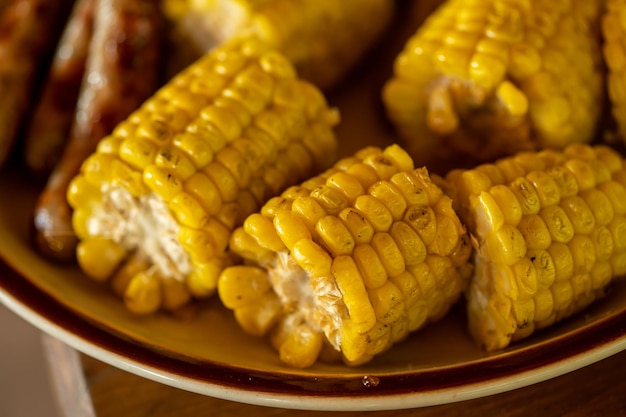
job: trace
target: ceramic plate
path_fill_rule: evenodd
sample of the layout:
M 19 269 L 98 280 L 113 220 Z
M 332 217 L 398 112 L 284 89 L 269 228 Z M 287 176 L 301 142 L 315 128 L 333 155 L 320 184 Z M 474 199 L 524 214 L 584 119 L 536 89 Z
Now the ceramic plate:
M 9 169 L 0 178 L 0 301 L 32 324 L 81 351 L 102 361 L 147 378 L 193 392 L 230 400 L 277 407 L 324 410 L 373 410 L 411 408 L 452 402 L 494 394 L 551 378 L 579 368 L 626 349 L 626 282 L 616 284 L 608 296 L 587 310 L 504 351 L 488 355 L 475 346 L 466 332 L 464 314 L 460 305 L 442 321 L 431 325 L 367 364 L 356 368 L 339 365 L 319 364 L 302 371 L 283 366 L 274 351 L 265 340 L 246 335 L 238 327 L 231 314 L 214 299 L 177 316 L 161 314 L 146 317 L 129 314 L 108 286 L 88 280 L 75 266 L 61 266 L 47 262 L 33 251 L 29 241 L 30 214 L 39 190 L 16 170 Z
M 283 365 L 267 342 L 242 333 L 229 312 L 215 300 L 196 306 L 185 314 L 175 316 L 164 314 L 142 317 L 129 314 L 107 286 L 90 281 L 74 266 L 61 266 L 47 262 L 34 252 L 29 241 L 30 216 L 39 191 L 17 168 L 7 168 L 0 173 L 0 301 L 35 326 L 90 356 L 135 374 L 169 385 L 205 395 L 246 403 L 286 408 L 325 410 L 375 410 L 413 408 L 464 400 L 502 392 L 551 378 L 584 366 L 626 349 L 626 283 L 615 285 L 609 296 L 586 311 L 501 352 L 488 355 L 476 347 L 466 332 L 463 310 L 459 305 L 445 319 L 418 332 L 369 363 L 359 367 L 319 364 L 304 370 L 291 369 Z M 368 144 L 383 145 L 393 140 L 379 108 L 380 86 L 387 73 L 373 71 L 353 74 L 350 83 L 330 100 L 342 111 L 342 123 L 338 130 L 342 154 L 347 155 Z M 383 57 L 377 56 L 362 68 L 391 68 L 390 60 L 401 45 L 386 50 Z

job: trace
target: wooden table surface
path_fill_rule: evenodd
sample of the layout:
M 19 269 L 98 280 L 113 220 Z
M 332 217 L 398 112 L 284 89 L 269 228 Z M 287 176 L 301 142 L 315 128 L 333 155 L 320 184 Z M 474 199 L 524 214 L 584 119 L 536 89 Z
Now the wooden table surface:
M 448 404 L 407 410 L 362 412 L 323 412 L 290 410 L 250 405 L 203 396 L 151 381 L 111 366 L 79 353 L 70 347 L 49 336 L 44 336 L 43 340 L 50 367 L 51 381 L 55 390 L 63 417 L 160 417 L 245 416 L 262 417 L 279 416 L 308 417 L 320 415 L 329 416 L 353 417 L 365 414 L 372 417 L 391 417 L 395 416 L 412 417 L 514 417 L 529 416 L 587 417 L 600 416 L 605 417 L 626 416 L 626 351 L 596 363 L 553 379 L 526 387 L 487 397 Z

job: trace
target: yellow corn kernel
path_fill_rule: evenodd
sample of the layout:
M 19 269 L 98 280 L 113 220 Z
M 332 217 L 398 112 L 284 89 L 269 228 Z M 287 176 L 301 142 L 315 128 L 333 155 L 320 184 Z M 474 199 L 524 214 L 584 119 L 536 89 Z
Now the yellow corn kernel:
M 191 297 L 191 294 L 184 283 L 171 277 L 160 277 L 162 294 L 161 295 L 161 305 L 165 310 L 174 311 L 180 308 L 188 303 Z
M 281 314 L 281 305 L 278 299 L 274 294 L 270 294 L 235 310 L 234 314 L 238 324 L 247 332 L 250 334 L 259 336 L 264 334 L 272 328 L 279 319 Z
M 337 283 L 338 287 L 343 295 L 343 299 L 350 316 L 351 324 L 355 330 L 361 333 L 370 329 L 375 325 L 376 321 L 375 313 L 369 300 L 367 292 L 357 266 L 350 256 L 341 255 L 334 258 L 332 263 L 331 272 Z
M 551 245 L 552 241 L 551 233 L 542 217 L 538 215 L 528 215 L 523 218 L 517 226 L 519 229 L 525 240 L 527 249 L 546 249 Z
M 194 228 L 203 228 L 209 220 L 209 216 L 197 200 L 187 193 L 181 192 L 170 200 L 168 204 L 178 222 L 183 225 Z
M 405 310 L 404 299 L 403 295 L 399 288 L 391 281 L 386 281 L 383 285 L 376 288 L 368 289 L 369 298 L 372 304 L 378 322 L 385 324 L 390 324 L 395 322 L 401 317 Z
M 558 204 L 561 198 L 558 186 L 552 177 L 544 171 L 531 171 L 527 176 L 528 180 L 532 183 L 538 196 L 541 207 L 546 207 L 552 205 Z
M 371 224 L 375 231 L 388 231 L 393 221 L 393 217 L 385 205 L 379 200 L 369 195 L 362 195 L 355 200 L 354 207 L 360 211 L 367 221 Z
M 236 309 L 246 305 L 263 296 L 270 288 L 270 284 L 266 273 L 263 269 L 247 266 L 234 266 L 226 269 L 219 279 L 218 290 L 221 300 L 225 306 L 231 309 Z
M 75 177 L 70 183 L 67 189 L 66 197 L 70 205 L 74 207 L 84 206 L 88 206 L 91 202 L 98 201 L 101 197 L 102 192 L 98 186 L 84 177 Z
M 348 201 L 342 192 L 332 187 L 330 187 L 324 184 L 314 189 L 311 193 L 311 197 L 315 199 L 325 211 L 328 214 L 336 214 L 343 209 L 348 206 Z
M 157 151 L 157 145 L 146 139 L 134 137 L 129 137 L 122 141 L 118 150 L 120 158 L 130 165 L 137 169 L 144 169 L 154 161 Z
M 389 276 L 394 276 L 399 274 L 405 270 L 405 263 L 404 258 L 399 248 L 390 234 L 382 232 L 377 232 L 372 239 L 371 244 L 381 260 Z
M 555 242 L 566 243 L 570 241 L 574 235 L 574 227 L 566 212 L 560 206 L 550 206 L 541 210 L 540 215 L 550 231 L 550 235 Z
M 539 198 L 531 182 L 524 177 L 519 177 L 512 182 L 510 186 L 521 206 L 523 214 L 537 214 L 541 208 Z
M 311 366 L 317 359 L 320 353 L 324 339 L 321 333 L 312 329 L 311 327 L 305 324 L 301 324 L 295 329 L 288 333 L 278 348 L 279 356 L 282 361 L 288 365 L 297 368 L 305 368 Z
M 510 188 L 503 185 L 495 185 L 489 190 L 489 194 L 491 195 L 502 212 L 503 220 L 506 223 L 515 226 L 517 226 L 522 219 L 522 206 L 517 198 Z
M 508 113 L 514 116 L 521 116 L 527 114 L 529 105 L 528 99 L 513 83 L 505 81 L 499 84 L 496 93 L 497 98 L 504 106 Z
M 179 178 L 178 178 L 169 171 L 165 170 L 154 165 L 151 165 L 146 167 L 143 173 L 143 178 L 144 182 L 149 188 L 160 196 L 164 201 L 169 201 L 181 192 L 183 188 L 183 185 Z
M 297 263 L 309 274 L 312 276 L 329 276 L 331 272 L 332 259 L 329 253 L 316 243 L 309 239 L 300 239 L 294 246 L 292 250 L 292 255 Z
M 598 188 L 600 190 L 607 196 L 611 203 L 613 210 L 616 214 L 622 215 L 626 213 L 626 188 L 621 184 L 615 181 L 607 181 L 607 182 L 600 184 Z
M 108 279 L 126 255 L 126 251 L 116 243 L 111 240 L 97 237 L 81 241 L 77 248 L 77 261 L 82 270 L 90 277 L 98 281 L 103 281 Z
M 428 246 L 434 241 L 437 233 L 437 220 L 436 215 L 433 209 L 426 205 L 416 205 L 408 209 L 404 219 L 404 221 L 416 231 L 425 245 Z
M 383 202 L 395 220 L 400 220 L 403 216 L 407 207 L 406 201 L 396 187 L 389 182 L 381 182 L 376 183 L 369 187 L 368 194 L 369 194 Z
M 326 215 L 324 208 L 313 198 L 307 195 L 305 195 L 295 199 L 292 204 L 292 210 L 300 216 L 310 230 L 314 229 L 315 225 L 320 219 Z
M 399 250 L 404 261 L 405 265 L 415 265 L 424 262 L 427 252 L 426 246 L 416 231 L 405 222 L 397 221 L 392 225 L 389 232 Z
M 136 314 L 150 314 L 157 310 L 161 305 L 162 299 L 161 281 L 155 275 L 145 272 L 140 272 L 131 279 L 123 295 L 126 308 L 130 311 Z
M 274 227 L 278 235 L 289 250 L 293 250 L 296 243 L 302 239 L 311 239 L 311 234 L 309 228 L 300 220 L 296 214 L 291 211 L 282 210 L 276 213 L 273 219 Z
M 268 249 L 275 251 L 280 251 L 285 248 L 284 244 L 273 227 L 272 221 L 258 213 L 255 213 L 247 218 L 244 223 L 244 230 L 249 234 L 255 237 L 260 245 Z
M 193 270 L 187 278 L 187 287 L 192 295 L 197 298 L 207 298 L 215 293 L 218 285 L 218 279 L 220 274 L 224 268 L 224 262 L 219 258 L 214 258 L 206 262 L 195 262 Z
M 353 255 L 354 261 L 358 267 L 366 287 L 369 288 L 376 288 L 382 285 L 387 281 L 388 275 L 387 271 L 380 258 L 376 250 L 370 244 L 360 244 L 355 247 Z
M 183 184 L 184 191 L 195 198 L 206 212 L 212 215 L 217 214 L 221 208 L 222 204 L 222 198 L 218 188 L 213 182 L 205 173 L 198 171 L 189 177 Z
M 364 189 L 361 183 L 355 178 L 347 173 L 341 171 L 331 175 L 327 180 L 326 184 L 333 187 L 342 192 L 349 201 L 353 201 L 357 196 L 364 194 Z
M 351 234 L 341 221 L 337 217 L 331 216 L 324 216 L 316 224 L 315 229 L 326 249 L 335 256 L 342 255 L 351 255 L 355 245 L 354 239 Z

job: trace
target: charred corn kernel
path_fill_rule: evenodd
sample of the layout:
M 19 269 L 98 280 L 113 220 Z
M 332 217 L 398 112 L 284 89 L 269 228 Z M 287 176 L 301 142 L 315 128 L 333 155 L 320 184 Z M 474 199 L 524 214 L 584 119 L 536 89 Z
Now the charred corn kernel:
M 178 38 L 193 51 L 206 51 L 242 33 L 253 33 L 283 53 L 295 66 L 303 77 L 324 89 L 328 89 L 336 85 L 359 60 L 390 24 L 395 5 L 392 0 L 346 0 L 339 3 L 331 1 L 275 0 L 261 2 L 250 0 L 230 0 L 216 1 L 200 0 L 186 3 L 186 7 L 167 8 L 176 11 L 168 14 L 174 23 L 174 36 Z M 236 71 L 241 64 L 232 60 L 224 60 L 219 71 Z M 274 57 L 268 56 L 266 61 L 278 71 L 285 66 L 279 66 Z M 248 48 L 252 53 L 258 47 L 251 43 Z M 290 74 L 292 66 L 286 66 Z
M 623 110 L 626 102 L 626 96 L 624 87 L 626 79 L 626 43 L 625 38 L 626 32 L 626 28 L 623 22 L 623 10 L 626 5 L 623 0 L 607 0 L 604 12 L 601 18 L 601 28 L 603 43 L 603 48 L 602 52 L 608 73 L 607 87 L 609 100 L 611 105 L 611 113 L 616 126 L 618 137 L 621 142 L 626 141 L 626 118 Z
M 259 212 L 251 214 L 232 235 L 229 246 L 233 253 L 241 257 L 246 267 L 227 267 L 219 278 L 218 291 L 244 329 L 258 335 L 259 326 L 250 326 L 249 309 L 259 309 L 263 303 L 275 303 L 267 294 L 274 294 L 281 306 L 273 328 L 267 328 L 273 345 L 286 363 L 292 366 L 309 366 L 325 356 L 315 333 L 350 365 L 363 364 L 405 337 L 408 333 L 442 317 L 463 292 L 471 272 L 469 238 L 452 205 L 451 199 L 431 180 L 425 168 L 415 169 L 412 160 L 400 146 L 392 145 L 383 150 L 369 147 L 337 162 L 333 167 L 266 202 Z M 253 268 L 266 278 L 263 284 L 233 280 L 231 275 L 238 274 L 239 268 Z M 241 293 L 254 300 L 236 306 L 232 294 Z M 262 259 L 250 250 L 256 245 L 266 250 Z
M 231 233 L 272 196 L 328 167 L 338 148 L 333 129 L 338 120 L 337 110 L 329 108 L 323 95 L 313 85 L 299 79 L 294 68 L 285 57 L 258 39 L 243 37 L 234 39 L 209 52 L 175 76 L 107 137 L 97 151 L 86 160 L 66 195 L 73 210 L 73 224 L 81 241 L 77 254 L 84 273 L 105 282 L 130 254 L 145 261 L 142 269 L 114 280 L 129 309 L 139 313 L 178 309 L 195 298 L 209 297 L 216 292 L 217 278 L 224 267 L 233 263 L 236 257 L 228 249 Z M 252 216 L 246 227 L 252 231 L 268 230 L 261 241 L 246 239 L 249 251 L 258 252 L 257 260 L 262 261 L 270 249 L 285 248 L 281 237 L 293 248 L 303 237 L 310 237 L 307 225 L 302 226 L 299 233 L 293 231 L 300 218 L 289 210 L 277 217 L 278 230 L 287 230 L 278 237 L 272 223 L 255 222 Z M 274 85 L 290 82 L 291 94 L 278 93 Z M 242 102 L 249 94 L 241 89 L 253 90 L 256 103 Z M 258 321 L 247 321 L 252 328 L 263 328 L 264 324 Z M 318 140 L 317 132 L 323 132 L 324 137 Z M 271 172 L 280 178 L 274 182 Z M 282 136 L 277 141 L 272 135 Z
M 447 175 L 444 189 L 450 189 L 461 216 L 474 236 L 475 253 L 475 272 L 466 291 L 469 326 L 475 340 L 488 350 L 500 349 L 582 309 L 602 295 L 605 289 L 623 270 L 626 236 L 626 213 L 621 210 L 620 184 L 614 179 L 622 176 L 626 167 L 620 154 L 608 147 L 572 144 L 560 152 L 546 150 L 524 155 L 525 160 L 533 155 L 538 162 L 521 163 L 520 155 L 511 156 L 505 161 L 496 161 L 493 166 L 516 166 L 515 170 L 490 182 L 483 181 L 468 184 L 468 178 L 478 177 L 458 170 Z M 518 177 L 512 177 L 514 171 Z
M 444 172 L 453 167 L 477 165 L 521 151 L 564 147 L 572 143 L 589 143 L 594 138 L 601 114 L 605 91 L 601 41 L 596 26 L 602 12 L 602 1 L 587 2 L 583 5 L 571 0 L 548 4 L 539 0 L 517 1 L 484 0 L 478 3 L 459 0 L 446 0 L 427 19 L 408 40 L 396 58 L 392 75 L 381 91 L 386 113 L 406 148 L 419 164 L 426 164 L 432 169 Z M 618 37 L 614 43 L 623 42 Z

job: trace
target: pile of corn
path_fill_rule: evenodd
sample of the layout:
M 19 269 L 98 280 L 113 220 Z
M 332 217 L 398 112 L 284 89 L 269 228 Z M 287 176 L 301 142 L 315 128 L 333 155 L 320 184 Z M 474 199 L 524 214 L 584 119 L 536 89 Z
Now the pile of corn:
M 110 283 L 130 310 L 140 314 L 175 310 L 216 293 L 246 333 L 268 337 L 285 364 L 305 368 L 319 361 L 340 360 L 352 366 L 367 362 L 422 327 L 442 318 L 460 298 L 466 299 L 469 333 L 488 351 L 502 349 L 581 310 L 606 294 L 611 283 L 626 273 L 626 165 L 621 154 L 607 143 L 591 144 L 610 136 L 625 138 L 626 5 L 623 1 L 445 0 L 405 43 L 379 96 L 399 142 L 383 148 L 366 145 L 351 156 L 336 160 L 340 144 L 335 131 L 340 113 L 323 95 L 387 29 L 394 3 L 390 0 L 346 1 L 291 0 L 218 2 L 171 0 L 165 3 L 180 32 L 198 19 L 206 25 L 196 36 L 209 30 L 216 46 L 177 75 L 99 142 L 96 151 L 86 159 L 67 190 L 74 232 L 78 238 L 77 261 L 87 276 Z M 605 135 L 604 101 L 612 106 L 614 135 Z M 294 16 L 284 28 L 274 21 L 281 11 Z M 347 52 L 359 34 L 367 32 L 358 51 Z M 375 20 L 369 28 L 359 25 L 363 15 Z M 307 22 L 295 18 L 295 9 L 306 11 Z M 350 28 L 344 34 L 325 26 Z

